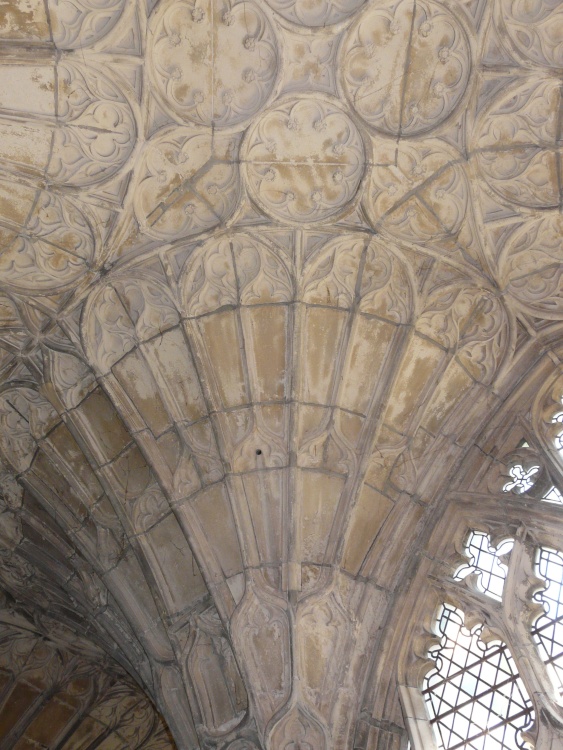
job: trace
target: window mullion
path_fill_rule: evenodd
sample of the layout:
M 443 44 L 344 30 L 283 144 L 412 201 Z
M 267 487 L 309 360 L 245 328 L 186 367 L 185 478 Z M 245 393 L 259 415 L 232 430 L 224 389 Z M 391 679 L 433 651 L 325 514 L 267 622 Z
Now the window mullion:
M 532 599 L 532 593 L 535 583 L 538 579 L 535 572 L 534 559 L 537 545 L 524 533 L 517 535 L 511 555 L 503 602 L 504 615 L 513 655 L 524 683 L 535 702 L 539 717 L 543 717 L 538 726 L 538 747 L 543 747 L 544 742 L 548 743 L 548 737 L 557 736 L 557 730 L 553 727 L 563 722 L 563 707 L 557 705 L 554 689 L 531 633 L 531 625 L 535 617 L 542 609 Z

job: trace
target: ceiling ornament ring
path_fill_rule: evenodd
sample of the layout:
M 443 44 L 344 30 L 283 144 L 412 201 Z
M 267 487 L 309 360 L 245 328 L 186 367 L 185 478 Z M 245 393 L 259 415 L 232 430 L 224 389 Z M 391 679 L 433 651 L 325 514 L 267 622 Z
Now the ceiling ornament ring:
M 285 100 L 264 113 L 246 134 L 241 150 L 241 160 L 250 195 L 264 212 L 275 220 L 295 224 L 319 222 L 342 213 L 359 194 L 365 171 L 366 149 L 361 133 L 351 118 L 333 99 L 319 95 L 308 95 Z
M 148 75 L 160 103 L 175 120 L 220 128 L 239 126 L 258 113 L 267 103 L 274 91 L 280 65 L 278 44 L 273 27 L 264 11 L 252 1 L 223 3 L 218 0 L 183 0 L 169 0 L 160 6 L 149 25 L 150 48 L 146 58 L 152 61 L 148 68 Z
M 449 117 L 461 102 L 469 82 L 471 71 L 471 45 L 462 25 L 455 15 L 443 5 L 433 0 L 418 0 L 414 7 L 411 0 L 400 0 L 370 6 L 353 24 L 343 41 L 341 56 L 341 86 L 351 106 L 368 126 L 385 135 L 410 137 L 428 133 Z M 403 74 L 409 61 L 408 73 Z

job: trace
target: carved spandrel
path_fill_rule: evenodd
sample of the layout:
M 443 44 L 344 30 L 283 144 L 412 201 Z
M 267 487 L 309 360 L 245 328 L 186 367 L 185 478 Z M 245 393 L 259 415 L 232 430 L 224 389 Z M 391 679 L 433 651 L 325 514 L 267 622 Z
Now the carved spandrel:
M 0 181 L 0 213 L 2 217 L 2 247 L 0 253 L 0 272 L 1 282 L 4 287 L 21 293 L 38 292 L 52 293 L 60 291 L 75 283 L 93 267 L 99 239 L 92 215 L 86 208 L 66 197 L 21 186 L 15 189 L 5 181 Z
M 414 242 L 423 246 L 428 242 L 431 246 L 438 241 L 457 236 L 469 207 L 469 189 L 462 155 L 442 141 L 427 138 L 421 141 L 402 139 L 398 148 L 391 141 L 375 138 L 374 142 L 377 161 L 372 170 L 363 200 L 367 215 L 374 228 L 384 230 L 398 239 Z
M 227 220 L 233 212 L 239 199 L 240 189 L 237 159 L 238 139 L 231 137 L 217 137 L 206 131 L 198 132 L 191 128 L 176 127 L 156 134 L 146 145 L 142 163 L 138 170 L 140 182 L 135 192 L 134 202 L 135 212 L 142 229 L 146 234 L 161 240 L 167 240 L 199 234 Z

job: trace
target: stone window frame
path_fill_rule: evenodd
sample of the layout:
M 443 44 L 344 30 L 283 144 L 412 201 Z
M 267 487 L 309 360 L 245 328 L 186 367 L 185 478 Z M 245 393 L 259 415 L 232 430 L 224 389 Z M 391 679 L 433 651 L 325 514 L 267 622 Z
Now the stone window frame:
M 563 746 L 563 699 L 559 697 L 532 636 L 532 625 L 544 611 L 533 595 L 544 588 L 543 581 L 535 575 L 536 549 L 545 547 L 563 552 L 563 503 L 546 501 L 546 496 L 554 487 L 561 493 L 563 489 L 563 453 L 557 441 L 563 430 L 563 375 L 558 374 L 540 390 L 535 400 L 530 421 L 518 419 L 514 426 L 521 437 L 516 447 L 495 462 L 492 478 L 496 493 L 485 509 L 474 503 L 468 508 L 460 496 L 449 504 L 447 516 L 435 531 L 435 539 L 448 539 L 436 555 L 427 554 L 428 559 L 421 573 L 412 607 L 413 619 L 399 659 L 398 693 L 412 750 L 439 750 L 422 691 L 425 677 L 435 666 L 428 651 L 440 643 L 437 627 L 437 617 L 444 602 L 464 611 L 466 625 L 470 628 L 482 623 L 484 640 L 499 639 L 507 644 L 533 704 L 536 718 L 535 726 L 527 735 L 533 740 L 535 750 L 561 750 Z M 457 571 L 468 564 L 465 546 L 471 531 L 480 531 L 488 535 L 493 546 L 497 547 L 508 538 L 515 540 L 508 557 L 508 569 L 501 603 L 482 592 L 477 584 L 478 574 L 469 574 L 460 581 L 454 578 Z M 510 486 L 517 465 L 533 479 L 524 489 Z M 494 507 L 496 498 L 502 502 L 502 507 Z
M 550 466 L 539 443 L 530 439 L 503 458 L 504 472 L 499 477 L 499 494 L 504 500 L 502 514 L 491 505 L 482 513 L 476 505 L 467 510 L 454 501 L 448 515 L 448 531 L 442 534 L 450 538 L 449 551 L 433 557 L 426 572 L 424 584 L 420 585 L 412 612 L 418 614 L 419 624 L 410 629 L 412 635 L 405 643 L 399 669 L 399 696 L 412 750 L 439 750 L 422 692 L 426 675 L 435 667 L 435 663 L 428 655 L 431 648 L 439 644 L 437 616 L 443 603 L 450 604 L 464 611 L 468 628 L 482 623 L 484 640 L 499 639 L 508 645 L 534 706 L 536 722 L 529 736 L 533 736 L 534 750 L 557 750 L 563 747 L 563 709 L 531 633 L 532 624 L 544 611 L 542 605 L 534 600 L 534 594 L 544 588 L 542 580 L 535 575 L 534 563 L 537 548 L 544 547 L 563 551 L 563 504 L 542 501 L 543 495 L 552 485 L 563 488 L 563 471 L 559 468 L 554 482 L 554 466 Z M 468 565 L 469 558 L 465 554 L 465 546 L 471 531 L 479 531 L 488 535 L 493 546 L 497 547 L 508 538 L 515 540 L 510 554 L 502 601 L 498 601 L 481 591 L 477 584 L 478 574 L 472 573 L 460 580 L 454 578 L 459 569 Z M 518 463 L 525 466 L 540 465 L 534 484 L 525 492 L 502 491 L 510 477 L 509 468 Z M 530 511 L 533 511 L 534 527 L 530 528 Z
M 450 563 L 449 575 L 444 573 L 444 561 L 438 561 L 422 596 L 425 601 L 426 622 L 410 642 L 415 654 L 405 679 L 399 679 L 399 695 L 412 750 L 438 750 L 438 745 L 432 728 L 423 693 L 425 676 L 435 667 L 435 662 L 428 655 L 429 650 L 440 643 L 437 627 L 437 617 L 443 602 L 464 611 L 466 627 L 471 628 L 478 624 L 483 624 L 482 637 L 484 641 L 499 640 L 507 644 L 534 706 L 536 721 L 528 736 L 533 741 L 535 750 L 553 750 L 563 747 L 563 702 L 558 696 L 532 636 L 532 625 L 544 611 L 542 605 L 533 599 L 534 594 L 544 588 L 542 580 L 535 575 L 534 566 L 536 551 L 540 546 L 563 551 L 560 528 L 563 517 L 563 507 L 560 508 L 561 522 L 552 524 L 551 518 L 543 521 L 542 528 L 531 530 L 523 522 L 517 525 L 476 522 L 464 525 L 464 542 L 472 531 L 481 531 L 489 535 L 495 547 L 508 538 L 514 538 L 514 546 L 510 554 L 502 601 L 495 600 L 477 587 L 478 574 L 471 574 L 461 580 L 455 580 L 454 575 L 461 565 L 467 564 L 468 558 L 458 554 Z

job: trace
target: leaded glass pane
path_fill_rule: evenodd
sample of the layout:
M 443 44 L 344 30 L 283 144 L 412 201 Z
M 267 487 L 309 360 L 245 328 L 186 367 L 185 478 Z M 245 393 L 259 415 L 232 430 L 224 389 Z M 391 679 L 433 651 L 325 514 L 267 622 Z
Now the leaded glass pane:
M 439 631 L 442 635 L 440 645 L 430 651 L 430 657 L 436 661 L 436 667 L 426 676 L 423 692 L 439 746 L 445 750 L 467 749 L 476 750 L 513 750 L 532 747 L 522 737 L 523 730 L 529 728 L 534 720 L 533 706 L 507 645 L 499 641 L 487 644 L 480 640 L 482 626 L 477 626 L 470 631 L 464 625 L 464 614 L 458 609 L 444 603 L 438 622 Z
M 466 553 L 472 563 L 462 567 L 455 574 L 456 580 L 461 580 L 471 573 L 479 572 L 478 585 L 479 589 L 490 596 L 500 601 L 502 597 L 503 589 L 507 571 L 506 565 L 501 562 L 499 558 L 509 553 L 513 546 L 513 540 L 506 540 L 496 548 L 491 545 L 490 537 L 482 532 L 472 531 L 466 544 Z
M 536 564 L 536 574 L 546 582 L 546 589 L 535 594 L 535 599 L 543 604 L 544 612 L 535 623 L 532 629 L 533 638 L 537 645 L 542 659 L 546 665 L 551 678 L 559 695 L 563 698 L 563 553 L 547 548 L 540 548 L 537 553 Z

